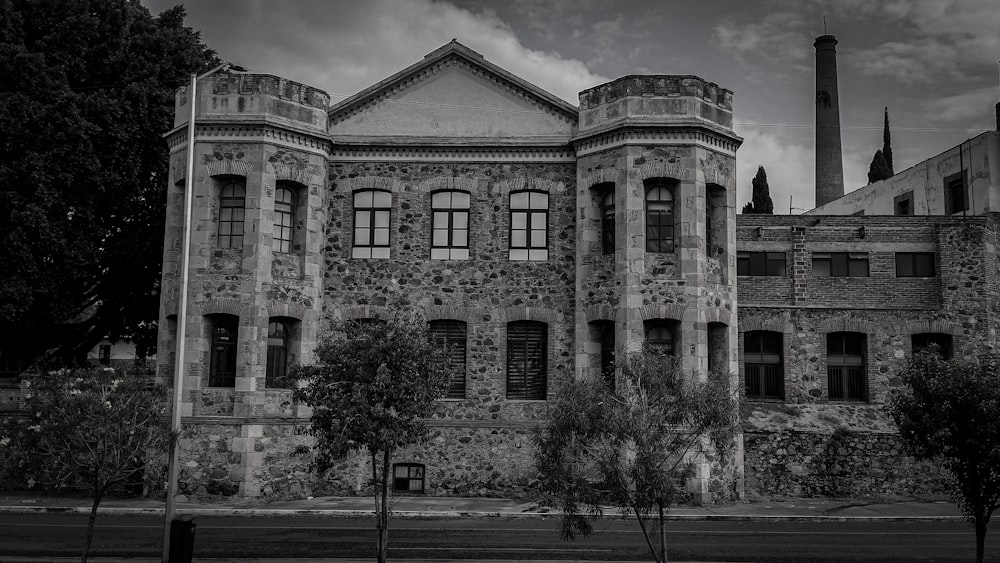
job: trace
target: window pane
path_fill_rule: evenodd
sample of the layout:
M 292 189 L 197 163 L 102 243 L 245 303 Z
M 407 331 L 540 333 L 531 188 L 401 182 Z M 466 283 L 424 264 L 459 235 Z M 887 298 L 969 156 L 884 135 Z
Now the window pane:
M 525 192 L 518 192 L 510 195 L 510 205 L 511 209 L 528 209 L 528 203 L 529 193 Z
M 515 261 L 521 261 L 528 260 L 528 251 L 523 248 L 512 248 L 509 252 L 509 259 Z
M 766 257 L 765 253 L 759 252 L 752 252 L 750 255 L 750 275 L 757 276 L 765 275 L 766 271 Z
M 534 229 L 546 229 L 546 214 L 542 213 L 533 213 L 531 216 L 531 227 Z
M 371 258 L 376 259 L 388 259 L 390 256 L 390 251 L 388 247 L 372 247 L 371 254 Z
M 389 228 L 389 221 L 390 213 L 387 209 L 382 211 L 374 211 L 374 226 L 378 227 Z
M 529 192 L 530 201 L 529 207 L 532 209 L 548 209 L 548 194 L 544 193 Z
M 546 233 L 543 231 L 531 231 L 531 247 L 536 248 L 544 248 L 546 245 Z
M 432 239 L 432 245 L 436 247 L 446 247 L 448 244 L 448 231 L 445 229 L 434 229 Z
M 378 208 L 386 208 L 391 207 L 391 193 L 387 192 L 372 192 L 373 196 L 372 206 Z
M 521 212 L 516 212 L 511 214 L 511 228 L 516 230 L 521 229 L 527 229 L 527 213 Z
M 370 245 L 370 229 L 364 229 L 356 228 L 354 232 L 354 244 L 356 245 L 365 246 Z
M 450 258 L 456 260 L 465 260 L 469 259 L 469 250 L 466 248 L 455 248 L 450 250 Z
M 523 230 L 511 231 L 511 247 L 518 248 L 522 248 L 527 246 L 527 238 L 526 231 Z
M 455 230 L 453 233 L 452 247 L 465 247 L 468 245 L 467 234 L 467 230 Z
M 470 194 L 463 192 L 452 192 L 452 208 L 461 209 L 468 209 L 470 206 Z
M 448 226 L 448 212 L 437 212 L 437 211 L 433 213 L 433 228 L 438 229 L 446 229 Z
M 373 197 L 373 192 L 369 191 L 362 191 L 354 193 L 354 204 L 355 208 L 360 207 L 368 208 L 372 207 Z
M 546 261 L 548 258 L 548 251 L 544 249 L 533 249 L 528 251 L 528 260 L 533 261 Z
M 849 276 L 854 277 L 868 277 L 869 275 L 867 258 L 863 259 L 851 259 L 849 263 Z
M 904 277 L 913 276 L 913 265 L 911 259 L 911 255 L 907 253 L 896 253 L 895 257 L 896 267 L 896 275 L 899 277 Z
M 374 231 L 374 246 L 387 246 L 389 242 L 389 230 L 386 228 L 375 228 Z
M 457 229 L 466 229 L 468 226 L 468 211 L 458 211 L 452 213 L 452 219 L 453 227 Z
M 370 222 L 371 218 L 370 212 L 366 210 L 361 211 L 355 211 L 355 228 L 366 228 L 371 226 Z
M 930 253 L 919 253 L 915 255 L 915 265 L 914 269 L 916 275 L 924 277 L 935 276 L 934 259 L 934 254 Z
M 432 195 L 432 208 L 446 208 L 450 207 L 451 203 L 451 192 L 437 192 Z

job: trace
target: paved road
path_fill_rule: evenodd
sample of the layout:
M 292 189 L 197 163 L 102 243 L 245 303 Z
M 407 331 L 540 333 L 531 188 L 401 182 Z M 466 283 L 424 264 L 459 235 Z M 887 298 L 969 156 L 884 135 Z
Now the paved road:
M 951 563 L 974 560 L 974 534 L 966 524 L 955 522 L 678 522 L 669 523 L 668 548 L 671 560 L 801 562 L 854 561 L 871 562 L 914 561 Z M 595 535 L 570 541 L 559 539 L 557 518 L 539 519 L 410 519 L 393 521 L 390 536 L 390 556 L 397 558 L 456 559 L 524 559 L 649 560 L 646 544 L 635 522 L 616 519 L 598 521 Z M 250 518 L 240 517 L 198 517 L 194 558 L 269 557 L 285 559 L 313 557 L 372 557 L 375 533 L 371 519 L 308 517 Z M 0 556 L 27 555 L 59 557 L 77 556 L 85 534 L 86 516 L 80 515 L 38 514 L 25 515 L 0 514 Z M 93 551 L 94 556 L 155 557 L 160 553 L 162 519 L 151 516 L 99 516 Z M 987 558 L 1000 551 L 987 548 Z

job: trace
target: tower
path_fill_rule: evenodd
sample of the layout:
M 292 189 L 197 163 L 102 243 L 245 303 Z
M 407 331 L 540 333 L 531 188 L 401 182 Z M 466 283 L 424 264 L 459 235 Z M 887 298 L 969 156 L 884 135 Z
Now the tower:
M 834 200 L 844 195 L 843 173 L 836 54 L 837 39 L 832 35 L 822 35 L 815 40 L 814 45 L 816 52 L 816 102 L 815 171 L 815 203 L 817 207 Z

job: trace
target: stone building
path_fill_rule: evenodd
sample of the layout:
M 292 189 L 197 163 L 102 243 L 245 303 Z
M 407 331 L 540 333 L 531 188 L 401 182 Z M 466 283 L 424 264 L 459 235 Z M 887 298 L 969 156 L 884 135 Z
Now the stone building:
M 391 77 L 335 105 L 319 90 L 274 76 L 221 72 L 200 81 L 197 101 L 177 92 L 175 129 L 166 134 L 171 153 L 158 354 L 159 379 L 170 384 L 174 372 L 189 103 L 197 103 L 193 225 L 185 348 L 181 493 L 263 499 L 360 490 L 368 474 L 359 460 L 344 460 L 331 481 L 319 482 L 308 472 L 308 409 L 294 402 L 283 378 L 288 365 L 309 362 L 327 320 L 372 318 L 398 295 L 425 311 L 432 330 L 465 348 L 465 375 L 436 406 L 429 444 L 405 450 L 394 461 L 399 493 L 498 495 L 522 491 L 533 483 L 531 435 L 562 380 L 599 376 L 610 357 L 650 341 L 697 371 L 726 370 L 743 394 L 743 432 L 731 452 L 702 452 L 691 486 L 700 502 L 736 498 L 747 494 L 893 494 L 936 489 L 935 468 L 914 465 L 903 454 L 881 406 L 898 383 L 894 369 L 914 349 L 937 343 L 952 354 L 991 350 L 996 328 L 996 227 L 992 216 L 945 217 L 736 216 L 735 156 L 742 139 L 733 133 L 732 92 L 695 76 L 629 76 L 583 91 L 575 107 L 486 61 L 481 55 L 453 41 Z M 849 194 L 828 204 L 841 213 Z

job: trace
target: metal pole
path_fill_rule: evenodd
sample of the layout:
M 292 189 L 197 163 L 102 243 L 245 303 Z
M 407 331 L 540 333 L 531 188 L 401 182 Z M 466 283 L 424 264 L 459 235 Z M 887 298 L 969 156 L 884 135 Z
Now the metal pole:
M 168 476 L 168 485 L 164 515 L 164 527 L 162 563 L 168 563 L 170 554 L 170 527 L 175 515 L 179 460 L 180 454 L 179 441 L 181 429 L 181 412 L 184 370 L 187 311 L 187 295 L 189 271 L 192 208 L 193 204 L 195 121 L 197 103 L 196 90 L 198 76 L 192 73 L 188 96 L 190 108 L 188 128 L 186 173 L 184 199 L 183 241 L 181 248 L 181 276 L 179 290 L 179 308 L 177 318 L 176 347 L 169 449 Z

